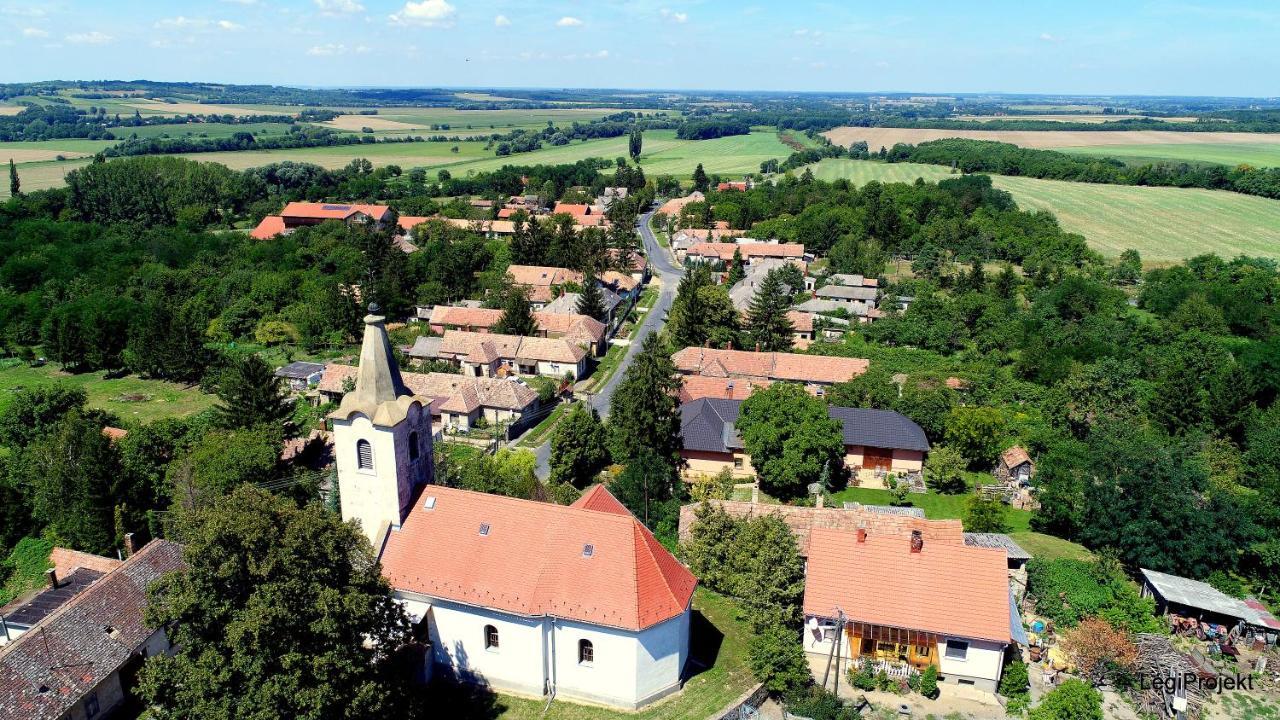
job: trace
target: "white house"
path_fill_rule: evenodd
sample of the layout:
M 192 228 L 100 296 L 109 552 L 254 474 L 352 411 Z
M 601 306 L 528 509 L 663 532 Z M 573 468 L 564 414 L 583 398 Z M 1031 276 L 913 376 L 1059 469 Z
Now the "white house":
M 930 665 L 938 668 L 940 683 L 972 686 L 993 694 L 999 685 L 1005 650 L 1013 640 L 1015 623 L 1021 631 L 1009 589 L 1005 550 L 945 542 L 925 542 L 924 531 L 914 530 L 910 536 L 864 529 L 853 531 L 814 527 L 809 535 L 804 602 L 804 647 L 807 652 L 829 657 L 840 626 L 844 631 L 839 653 L 853 664 L 867 662 L 890 673 L 915 673 Z
M 460 679 L 531 696 L 581 700 L 631 710 L 679 690 L 689 652 L 691 601 L 697 581 L 619 501 L 598 485 L 569 507 L 430 485 L 433 474 L 429 402 L 404 388 L 380 316 L 368 315 L 356 385 L 333 414 L 336 459 L 343 518 L 359 520 L 379 554 L 382 570 L 415 625 L 415 634 L 429 641 L 435 668 Z

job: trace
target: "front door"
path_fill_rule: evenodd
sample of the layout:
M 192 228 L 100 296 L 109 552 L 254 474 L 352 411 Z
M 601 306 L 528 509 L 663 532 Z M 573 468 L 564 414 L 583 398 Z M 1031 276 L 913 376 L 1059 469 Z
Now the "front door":
M 863 465 L 864 469 L 890 471 L 892 466 L 892 450 L 886 449 L 866 447 L 863 454 Z

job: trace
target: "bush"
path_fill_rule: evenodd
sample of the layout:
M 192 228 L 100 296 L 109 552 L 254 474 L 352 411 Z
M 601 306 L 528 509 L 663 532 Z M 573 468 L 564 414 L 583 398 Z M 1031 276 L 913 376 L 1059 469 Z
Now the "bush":
M 930 665 L 921 673 L 919 683 L 919 691 L 922 696 L 929 698 L 933 698 L 937 696 L 938 692 L 938 671 L 936 666 Z

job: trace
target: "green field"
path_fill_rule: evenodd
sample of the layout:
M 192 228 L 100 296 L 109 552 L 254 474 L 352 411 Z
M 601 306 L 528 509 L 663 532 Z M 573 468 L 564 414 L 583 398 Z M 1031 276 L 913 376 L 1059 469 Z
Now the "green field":
M 122 419 L 147 423 L 160 418 L 187 416 L 213 406 L 215 397 L 204 393 L 197 388 L 164 381 L 142 379 L 135 376 L 107 379 L 102 372 L 77 374 L 64 373 L 50 365 L 35 367 L 7 363 L 0 366 L 0 410 L 7 406 L 13 393 L 25 389 L 56 383 L 63 383 L 85 389 L 89 407 L 111 411 Z
M 1210 252 L 1229 258 L 1241 254 L 1280 258 L 1280 201 L 1222 191 L 1078 183 L 1017 177 L 994 176 L 995 185 L 1010 192 L 1023 209 L 1044 209 L 1055 214 L 1065 229 L 1084 235 L 1092 247 L 1113 258 L 1129 247 L 1139 250 L 1145 262 L 1167 263 Z M 884 182 L 909 182 L 920 176 L 931 182 L 951 176 L 947 168 L 934 165 L 831 159 L 812 166 L 816 177 L 828 180 L 844 177 L 861 184 L 875 179 Z
M 1249 164 L 1255 166 L 1280 166 L 1280 143 L 1187 143 L 1183 144 L 1142 144 L 1060 148 L 1061 152 L 1094 156 L 1115 157 L 1132 164 L 1144 164 L 1170 161 L 1196 163 L 1212 163 L 1233 166 L 1241 164 Z

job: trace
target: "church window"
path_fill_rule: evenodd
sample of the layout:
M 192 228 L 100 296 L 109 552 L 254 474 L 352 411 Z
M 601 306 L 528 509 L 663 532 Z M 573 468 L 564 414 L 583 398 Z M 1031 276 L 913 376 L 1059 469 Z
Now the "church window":
M 365 470 L 373 470 L 373 453 L 371 445 L 368 440 L 360 439 L 356 444 L 358 469 Z

